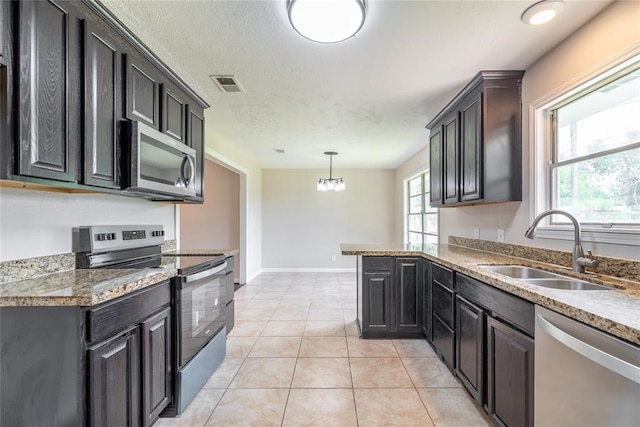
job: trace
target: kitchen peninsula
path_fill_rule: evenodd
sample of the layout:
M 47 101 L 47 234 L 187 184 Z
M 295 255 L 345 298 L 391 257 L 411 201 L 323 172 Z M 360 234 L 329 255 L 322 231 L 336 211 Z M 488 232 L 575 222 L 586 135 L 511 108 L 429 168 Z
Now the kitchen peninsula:
M 640 262 L 599 257 L 598 273 L 578 273 L 571 270 L 571 253 L 500 243 L 450 237 L 449 244 L 433 245 L 369 244 L 341 244 L 342 255 L 357 255 L 357 321 L 361 338 L 426 338 L 440 358 L 497 425 L 534 426 L 534 419 L 543 420 L 549 416 L 549 396 L 549 381 L 564 390 L 572 390 L 584 378 L 609 397 L 622 400 L 625 390 L 634 390 L 620 408 L 626 419 L 639 419 L 636 405 L 628 404 L 638 395 L 638 355 L 640 351 Z M 552 374 L 554 365 L 569 370 L 563 363 L 593 363 L 575 374 L 580 380 L 557 380 L 558 374 Z M 596 382 L 602 377 L 611 378 L 611 384 L 625 384 L 608 388 Z M 607 344 L 616 341 L 616 348 L 626 348 L 623 356 Z M 573 331 L 573 336 L 556 325 L 564 323 Z M 557 355 L 561 350 L 580 361 Z

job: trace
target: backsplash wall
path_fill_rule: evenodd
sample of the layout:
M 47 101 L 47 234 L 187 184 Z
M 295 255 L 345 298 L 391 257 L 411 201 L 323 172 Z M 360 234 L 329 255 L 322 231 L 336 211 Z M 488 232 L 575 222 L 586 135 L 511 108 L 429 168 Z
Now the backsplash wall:
M 5 261 L 51 255 L 63 254 L 72 252 L 72 228 L 80 225 L 109 224 L 163 224 L 165 231 L 165 238 L 169 240 L 176 239 L 175 226 L 175 208 L 174 204 L 153 202 L 137 198 L 104 194 L 76 194 L 38 191 L 9 188 L 0 188 L 0 262 Z

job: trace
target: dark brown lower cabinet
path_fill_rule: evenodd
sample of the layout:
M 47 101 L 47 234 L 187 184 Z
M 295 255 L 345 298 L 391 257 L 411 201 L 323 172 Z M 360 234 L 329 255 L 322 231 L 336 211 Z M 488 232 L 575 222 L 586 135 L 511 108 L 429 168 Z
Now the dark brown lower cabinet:
M 140 353 L 139 344 L 139 328 L 136 327 L 115 338 L 99 344 L 88 350 L 89 374 L 89 425 L 96 427 L 125 426 L 140 426 L 140 388 L 141 384 L 139 370 Z
M 426 337 L 430 340 L 432 336 L 432 309 L 431 286 L 429 279 L 431 270 L 431 263 L 423 258 L 422 263 L 421 279 L 422 293 L 422 330 Z
M 489 415 L 498 426 L 518 427 L 533 427 L 533 396 L 534 343 L 533 339 L 508 325 L 488 315 L 487 320 L 487 356 L 488 360 L 487 373 L 487 402 Z
M 390 321 L 391 277 L 391 273 L 376 273 L 366 274 L 363 274 L 363 284 L 362 295 L 363 310 L 362 331 L 363 337 L 379 335 L 381 337 L 390 331 L 391 326 Z
M 170 345 L 171 337 L 171 326 L 170 309 L 166 308 L 142 323 L 141 327 L 142 333 L 142 360 L 143 408 L 145 419 L 145 425 L 151 425 L 158 417 L 163 409 L 167 406 L 171 399 L 172 382 Z
M 363 257 L 361 280 L 359 284 L 358 315 L 363 338 L 423 338 L 423 273 L 423 263 L 419 257 Z
M 482 405 L 484 395 L 483 390 L 484 383 L 483 378 L 484 368 L 484 314 L 483 310 L 472 303 L 457 295 L 456 300 L 456 313 L 457 323 L 456 338 L 457 342 L 456 363 L 456 373 L 471 395 Z

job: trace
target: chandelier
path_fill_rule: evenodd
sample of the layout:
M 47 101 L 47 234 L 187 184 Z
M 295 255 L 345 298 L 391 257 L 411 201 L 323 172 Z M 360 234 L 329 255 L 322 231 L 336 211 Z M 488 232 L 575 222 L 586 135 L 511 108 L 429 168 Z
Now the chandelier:
M 287 9 L 290 22 L 294 29 L 301 35 L 310 40 L 322 43 L 333 43 L 342 41 L 354 36 L 360 30 L 364 23 L 366 12 L 365 0 L 287 0 Z
M 330 174 L 329 178 L 319 178 L 317 185 L 317 190 L 322 192 L 333 191 L 345 191 L 345 184 L 343 178 L 332 178 L 332 156 L 339 154 L 336 152 L 328 151 L 323 153 L 330 156 Z

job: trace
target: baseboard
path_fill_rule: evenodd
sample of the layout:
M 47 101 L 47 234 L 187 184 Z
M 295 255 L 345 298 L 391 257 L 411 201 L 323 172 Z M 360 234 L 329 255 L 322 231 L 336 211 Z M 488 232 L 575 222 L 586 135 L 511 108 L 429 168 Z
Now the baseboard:
M 260 269 L 259 270 L 255 272 L 248 277 L 247 278 L 246 282 L 248 283 L 250 282 L 262 273 L 263 271 L 264 270 Z
M 321 273 L 347 273 L 356 272 L 356 268 L 263 268 L 260 273 L 275 273 L 279 272 L 288 273 L 292 272 L 309 273 L 314 273 L 312 272 Z

